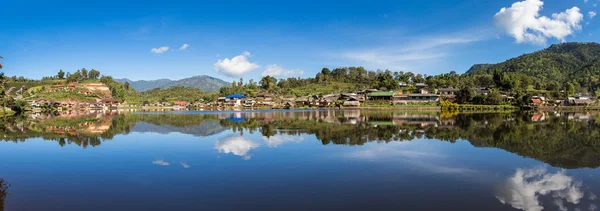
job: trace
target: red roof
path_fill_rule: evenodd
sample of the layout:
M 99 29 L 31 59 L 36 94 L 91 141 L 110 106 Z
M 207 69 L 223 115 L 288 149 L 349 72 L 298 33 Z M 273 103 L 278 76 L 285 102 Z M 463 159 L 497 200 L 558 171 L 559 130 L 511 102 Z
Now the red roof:
M 185 101 L 176 101 L 175 100 L 174 105 L 186 105 L 189 104 Z
M 539 99 L 532 99 L 532 102 L 535 104 L 540 104 L 542 101 Z

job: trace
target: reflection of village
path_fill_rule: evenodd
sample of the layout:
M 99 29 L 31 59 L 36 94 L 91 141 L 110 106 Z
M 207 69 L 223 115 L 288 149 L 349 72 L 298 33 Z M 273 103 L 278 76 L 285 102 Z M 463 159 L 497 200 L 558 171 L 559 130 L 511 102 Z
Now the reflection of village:
M 573 121 L 588 121 L 593 119 L 593 115 L 590 113 L 570 113 L 550 112 L 537 112 L 533 113 L 530 119 L 534 122 L 542 122 L 548 120 L 552 117 L 560 117 L 562 116 L 567 117 L 568 120 Z
M 83 134 L 102 134 L 106 132 L 110 129 L 112 123 L 112 119 L 120 114 L 120 112 L 115 110 L 109 110 L 105 111 L 101 110 L 97 111 L 80 111 L 74 110 L 72 111 L 65 111 L 53 113 L 36 113 L 30 114 L 28 122 L 42 123 L 43 128 L 37 128 L 42 130 L 46 133 L 54 133 L 60 135 L 66 135 L 75 136 Z M 23 133 L 27 132 L 28 129 L 22 124 L 15 124 L 14 127 L 8 127 L 11 128 L 15 128 L 13 132 L 19 131 Z M 53 124 L 45 121 L 55 121 L 59 119 L 62 123 Z
M 199 115 L 210 115 L 220 120 L 227 120 L 237 122 L 252 120 L 261 123 L 269 123 L 281 120 L 318 121 L 334 124 L 363 125 L 369 125 L 373 127 L 386 126 L 416 126 L 424 129 L 432 127 L 441 128 L 451 128 L 457 123 L 456 114 L 435 113 L 403 112 L 381 112 L 366 110 L 354 109 L 356 110 L 309 110 L 290 112 L 259 112 L 248 111 L 230 112 L 219 112 Z M 113 110 L 98 110 L 86 111 L 70 110 L 51 114 L 35 113 L 29 116 L 31 120 L 41 121 L 58 118 L 67 120 L 88 119 L 92 121 L 87 121 L 65 128 L 61 128 L 54 126 L 49 126 L 45 129 L 49 132 L 53 131 L 60 134 L 67 133 L 74 135 L 82 132 L 92 134 L 99 134 L 105 132 L 110 128 L 112 119 L 116 116 L 127 113 L 123 111 Z M 570 113 L 548 112 L 536 112 L 528 115 L 531 122 L 540 122 L 548 120 L 554 117 L 565 117 L 571 121 L 589 121 L 595 117 L 590 113 Z M 138 114 L 141 115 L 156 115 L 154 114 Z M 190 116 L 181 115 L 182 118 Z

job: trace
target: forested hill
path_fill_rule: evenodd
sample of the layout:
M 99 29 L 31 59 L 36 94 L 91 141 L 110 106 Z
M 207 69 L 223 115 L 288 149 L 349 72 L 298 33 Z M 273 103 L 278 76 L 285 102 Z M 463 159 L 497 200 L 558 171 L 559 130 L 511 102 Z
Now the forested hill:
M 495 64 L 478 64 L 474 66 L 465 73 L 468 75 L 495 75 L 497 83 L 501 80 L 510 81 L 521 81 L 521 83 L 528 85 L 533 85 L 536 89 L 553 90 L 561 89 L 568 84 L 572 84 L 579 90 L 587 91 L 597 90 L 600 86 L 600 44 L 596 43 L 564 43 L 562 44 L 555 44 L 543 50 L 513 58 L 501 63 Z M 512 87 L 519 84 L 504 84 L 508 87 Z
M 145 91 L 150 90 L 156 88 L 162 88 L 177 87 L 181 86 L 185 87 L 196 88 L 209 92 L 218 91 L 221 87 L 231 85 L 231 84 L 220 79 L 204 75 L 200 76 L 196 76 L 179 80 L 162 79 L 154 80 L 144 80 L 134 81 L 127 79 L 116 79 L 116 81 L 123 83 L 127 81 L 133 88 L 139 91 Z

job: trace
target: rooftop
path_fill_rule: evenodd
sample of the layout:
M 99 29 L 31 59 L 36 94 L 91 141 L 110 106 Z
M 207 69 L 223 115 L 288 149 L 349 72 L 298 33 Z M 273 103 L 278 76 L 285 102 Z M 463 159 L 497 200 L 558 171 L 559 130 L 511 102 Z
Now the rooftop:
M 394 96 L 394 92 L 371 92 L 373 93 L 369 93 L 368 96 L 373 97 L 390 97 Z

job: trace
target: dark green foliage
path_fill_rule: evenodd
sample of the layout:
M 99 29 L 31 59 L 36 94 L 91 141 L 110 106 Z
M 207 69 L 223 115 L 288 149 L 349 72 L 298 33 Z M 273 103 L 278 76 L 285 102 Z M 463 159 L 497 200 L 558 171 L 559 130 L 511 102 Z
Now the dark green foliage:
M 501 63 L 494 64 L 475 65 L 465 74 L 476 77 L 492 77 L 496 86 L 506 91 L 526 90 L 531 89 L 552 91 L 554 95 L 559 95 L 560 90 L 564 90 L 567 94 L 571 95 L 575 93 L 593 94 L 595 90 L 600 89 L 600 44 L 596 43 L 565 43 L 553 45 L 546 49 L 514 58 Z M 489 83 L 484 81 L 479 80 L 479 83 Z

